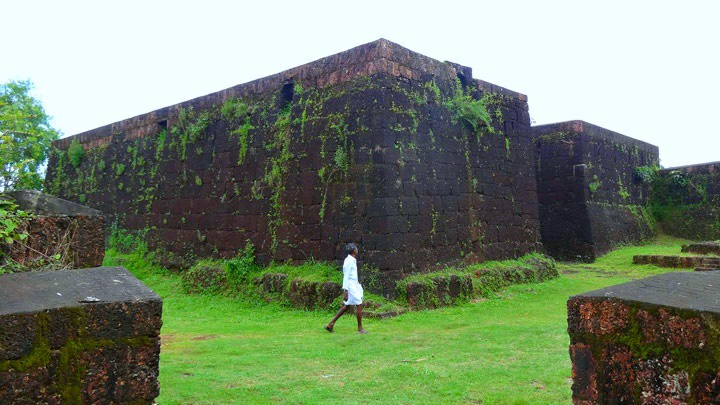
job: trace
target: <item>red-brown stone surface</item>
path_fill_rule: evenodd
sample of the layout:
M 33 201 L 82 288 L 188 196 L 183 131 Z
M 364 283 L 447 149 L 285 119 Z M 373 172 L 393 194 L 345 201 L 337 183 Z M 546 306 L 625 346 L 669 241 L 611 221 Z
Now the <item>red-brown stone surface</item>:
M 393 296 L 396 281 L 411 273 L 431 271 L 444 265 L 516 258 L 540 249 L 534 154 L 527 100 L 525 96 L 473 78 L 469 68 L 428 58 L 382 39 L 284 72 L 57 141 L 48 165 L 47 190 L 74 201 L 81 201 L 108 214 L 122 229 L 145 230 L 149 249 L 171 251 L 176 257 L 234 257 L 248 240 L 254 245 L 259 263 L 316 260 L 343 260 L 342 246 L 352 240 L 361 246 L 363 264 L 379 269 L 374 291 Z M 483 124 L 475 128 L 457 117 L 460 110 L 450 106 L 460 88 L 475 100 L 488 100 L 492 131 Z M 73 141 L 79 142 L 87 153 L 77 168 L 68 162 L 66 150 Z M 240 119 L 223 113 L 223 107 L 243 104 L 248 109 Z M 200 129 L 190 134 L 180 116 L 193 115 Z
M 4 197 L 13 199 L 20 209 L 33 215 L 21 229 L 29 235 L 25 240 L 4 246 L 0 245 L 0 249 L 5 250 L 10 260 L 28 268 L 36 268 L 48 263 L 48 259 L 58 254 L 64 265 L 68 265 L 72 268 L 88 268 L 102 265 L 105 251 L 104 218 L 100 211 L 34 191 L 7 192 Z
M 706 256 L 681 256 L 659 255 L 635 255 L 633 258 L 633 264 L 652 264 L 659 267 L 674 268 L 693 268 L 701 265 Z
M 577 404 L 604 404 L 633 403 L 654 404 L 717 403 L 720 398 L 720 364 L 718 355 L 720 351 L 720 272 L 670 273 L 573 296 L 568 302 L 568 326 L 573 382 L 573 402 Z
M 622 302 L 614 301 L 590 302 L 575 300 L 571 300 L 568 304 L 568 311 L 572 313 L 569 319 L 570 327 L 588 333 L 600 336 L 608 334 L 614 334 L 624 330 L 629 321 L 628 319 L 629 307 Z

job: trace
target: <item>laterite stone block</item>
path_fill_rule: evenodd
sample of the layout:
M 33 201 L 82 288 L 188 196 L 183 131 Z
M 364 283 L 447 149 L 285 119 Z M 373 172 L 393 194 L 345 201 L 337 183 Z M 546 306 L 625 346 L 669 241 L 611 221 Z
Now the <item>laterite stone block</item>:
M 720 322 L 720 271 L 669 273 L 581 294 L 570 298 L 568 302 L 568 326 L 573 382 L 573 403 L 580 404 L 659 403 L 718 403 L 720 399 L 720 387 L 716 379 L 720 374 L 720 342 L 718 328 Z
M 160 331 L 162 324 L 162 303 L 161 298 L 122 267 L 98 267 L 94 268 L 38 273 L 21 273 L 0 275 L 0 403 L 75 403 L 110 404 L 129 403 L 152 404 L 159 393 L 158 375 L 159 371 Z

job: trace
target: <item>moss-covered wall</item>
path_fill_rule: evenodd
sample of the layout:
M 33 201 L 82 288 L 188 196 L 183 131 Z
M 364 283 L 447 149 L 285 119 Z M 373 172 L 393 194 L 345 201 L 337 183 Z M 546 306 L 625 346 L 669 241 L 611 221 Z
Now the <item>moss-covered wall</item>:
M 720 162 L 710 163 L 666 169 L 660 171 L 652 182 L 652 188 L 651 209 L 664 233 L 679 237 L 697 240 L 720 240 Z
M 471 69 L 431 59 L 382 40 L 276 75 L 56 142 L 46 180 L 49 192 L 100 209 L 122 228 L 147 229 L 150 243 L 180 254 L 232 256 L 250 239 L 262 262 L 340 258 L 344 242 L 359 241 L 364 263 L 379 268 L 387 281 L 453 261 L 471 262 L 516 257 L 540 248 L 533 150 L 526 97 L 472 78 Z M 389 282 L 384 291 L 393 291 Z
M 573 121 L 534 127 L 533 131 L 537 149 L 536 153 L 542 241 L 548 252 L 558 258 L 572 260 L 590 260 L 620 244 L 640 241 L 654 233 L 653 221 L 646 208 L 650 186 L 636 175 L 636 168 L 658 165 L 658 148 L 654 146 L 582 121 Z

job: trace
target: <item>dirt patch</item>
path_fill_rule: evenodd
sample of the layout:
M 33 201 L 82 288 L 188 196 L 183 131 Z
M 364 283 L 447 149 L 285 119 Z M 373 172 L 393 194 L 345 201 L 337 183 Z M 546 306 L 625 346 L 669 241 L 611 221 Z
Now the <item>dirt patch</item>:
M 174 334 L 163 334 L 160 336 L 161 344 L 161 348 L 165 347 L 168 344 L 176 341 L 177 339 Z
M 192 341 L 202 341 L 207 340 L 214 339 L 218 337 L 218 335 L 199 335 L 201 336 L 196 336 L 189 339 Z

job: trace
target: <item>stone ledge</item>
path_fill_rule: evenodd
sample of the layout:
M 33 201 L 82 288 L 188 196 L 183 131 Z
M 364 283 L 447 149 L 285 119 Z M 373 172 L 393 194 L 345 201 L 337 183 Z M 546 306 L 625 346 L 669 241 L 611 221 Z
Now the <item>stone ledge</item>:
M 709 258 L 706 256 L 682 256 L 660 255 L 635 255 L 633 258 L 633 264 L 651 264 L 659 267 L 668 268 L 695 268 L 701 266 L 704 259 Z
M 520 284 L 532 282 L 540 282 L 556 278 L 558 274 L 554 260 L 547 258 L 539 258 L 532 257 L 525 259 L 519 259 L 519 263 L 495 268 L 484 264 L 473 266 L 473 272 L 462 274 L 441 272 L 430 275 L 420 275 L 423 280 L 414 280 L 398 283 L 398 294 L 405 299 L 410 308 L 414 309 L 435 308 L 452 305 L 476 297 L 483 296 L 514 284 Z
M 88 207 L 32 190 L 3 193 L 3 197 L 10 197 L 20 209 L 33 215 L 18 228 L 30 236 L 23 241 L 10 244 L 0 244 L 0 249 L 16 266 L 15 271 L 44 270 L 48 265 L 48 258 L 59 254 L 61 263 L 58 267 L 84 268 L 102 265 L 105 250 L 104 217 L 100 211 Z
M 0 286 L 0 316 L 11 314 L 31 313 L 60 308 L 83 308 L 93 305 L 109 303 L 130 303 L 144 301 L 154 301 L 161 302 L 160 297 L 142 283 L 123 267 L 97 267 L 95 268 L 38 273 L 22 273 L 2 275 Z M 89 296 L 99 300 L 94 302 L 84 302 Z
M 682 245 L 681 251 L 685 253 L 709 254 L 720 255 L 720 243 L 716 242 L 709 241 L 705 242 L 691 243 L 686 245 Z
M 658 305 L 695 311 L 720 313 L 720 271 L 710 271 L 708 272 L 680 272 L 668 273 L 584 293 L 570 298 L 593 298 L 612 299 Z

